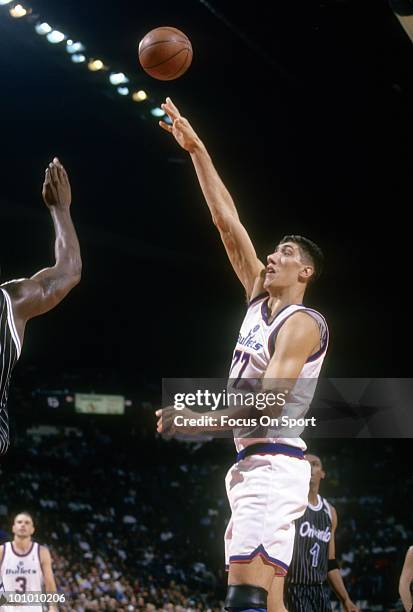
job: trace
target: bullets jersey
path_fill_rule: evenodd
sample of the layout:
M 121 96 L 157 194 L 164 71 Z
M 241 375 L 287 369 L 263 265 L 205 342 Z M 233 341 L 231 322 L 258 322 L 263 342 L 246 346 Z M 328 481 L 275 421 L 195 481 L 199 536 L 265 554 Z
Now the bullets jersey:
M 309 504 L 303 516 L 295 521 L 296 530 L 293 556 L 287 576 L 287 582 L 295 584 L 308 585 L 321 584 L 326 580 L 328 571 L 328 550 L 332 528 L 332 518 L 331 509 L 327 501 L 318 495 L 318 502 L 316 506 Z
M 288 305 L 278 312 L 271 321 L 268 306 L 269 295 L 265 294 L 257 297 L 250 304 L 240 330 L 234 353 L 230 374 L 230 383 L 231 391 L 242 390 L 259 391 L 260 381 L 263 377 L 274 353 L 277 336 L 285 321 L 297 312 L 304 312 L 315 319 L 318 325 L 320 333 L 320 349 L 308 358 L 301 371 L 293 390 L 289 392 L 287 401 L 281 416 L 285 414 L 295 419 L 302 419 L 308 410 L 314 394 L 317 381 L 325 355 L 327 349 L 329 336 L 327 324 L 323 316 L 315 310 L 308 308 L 301 304 Z M 298 426 L 294 428 L 279 426 L 272 430 L 265 430 L 261 427 L 249 430 L 247 434 L 240 430 L 234 430 L 235 443 L 238 451 L 251 444 L 262 443 L 280 443 L 292 445 L 305 450 L 306 446 L 300 436 L 305 427 Z
M 5 289 L 0 288 L 0 455 L 5 453 L 9 445 L 9 424 L 8 419 L 7 404 L 11 374 L 14 367 L 20 355 L 20 340 L 17 333 L 14 321 L 11 300 L 9 295 Z
M 40 546 L 37 542 L 32 542 L 32 546 L 26 554 L 18 553 L 15 549 L 12 542 L 5 542 L 3 550 L 3 558 L 1 561 L 0 570 L 1 580 L 3 585 L 2 590 L 17 593 L 24 593 L 34 591 L 41 592 L 43 587 L 43 576 L 40 561 Z M 24 612 L 38 612 L 42 610 L 42 606 L 1 606 L 1 612 L 17 612 L 21 610 Z

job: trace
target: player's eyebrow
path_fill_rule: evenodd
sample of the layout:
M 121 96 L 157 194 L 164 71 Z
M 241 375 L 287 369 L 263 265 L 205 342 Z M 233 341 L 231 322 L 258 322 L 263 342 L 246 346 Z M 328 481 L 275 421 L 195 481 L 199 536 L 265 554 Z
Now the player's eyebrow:
M 275 251 L 279 250 L 280 248 L 283 249 L 289 248 L 293 250 L 294 252 L 294 246 L 291 244 L 287 243 L 283 243 L 276 246 Z

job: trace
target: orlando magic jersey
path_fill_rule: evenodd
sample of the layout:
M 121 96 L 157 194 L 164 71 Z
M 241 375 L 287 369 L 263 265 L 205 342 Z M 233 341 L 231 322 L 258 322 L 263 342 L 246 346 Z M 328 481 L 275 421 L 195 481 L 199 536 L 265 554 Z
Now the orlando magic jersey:
M 293 556 L 287 576 L 287 582 L 294 584 L 303 584 L 307 585 L 320 584 L 326 580 L 328 571 L 328 548 L 332 533 L 332 518 L 331 509 L 327 501 L 318 495 L 318 502 L 316 506 L 309 504 L 303 516 L 295 521 L 296 532 L 295 536 Z
M 315 319 L 318 325 L 320 333 L 320 349 L 308 358 L 299 375 L 293 390 L 288 396 L 285 414 L 296 419 L 304 418 L 312 400 L 320 371 L 327 350 L 329 334 L 327 324 L 323 316 L 315 310 L 308 308 L 301 304 L 288 305 L 278 312 L 271 321 L 268 305 L 269 298 L 268 294 L 262 294 L 251 301 L 241 327 L 235 348 L 230 372 L 231 386 L 232 390 L 242 388 L 237 384 L 242 382 L 258 385 L 264 375 L 275 350 L 277 335 L 287 319 L 297 312 L 304 312 Z M 272 432 L 264 432 L 264 438 L 261 427 L 257 429 L 257 437 L 252 437 L 251 430 L 246 437 L 237 437 L 243 435 L 240 430 L 234 431 L 235 443 L 238 451 L 251 444 L 262 443 L 280 443 L 292 445 L 305 450 L 306 446 L 300 436 L 304 428 L 299 426 L 293 430 L 285 427 L 280 427 Z
M 5 453 L 9 445 L 9 427 L 7 405 L 11 373 L 20 355 L 20 340 L 17 333 L 14 321 L 11 300 L 9 294 L 2 288 L 0 288 L 0 391 L 0 455 Z
M 5 542 L 3 552 L 3 559 L 1 560 L 0 573 L 4 591 L 9 591 L 17 593 L 21 593 L 33 591 L 41 592 L 43 587 L 43 575 L 40 560 L 40 545 L 36 542 L 32 542 L 32 546 L 26 554 L 18 553 L 15 549 L 12 542 Z M 24 612 L 38 612 L 42 610 L 42 606 L 4 606 L 0 609 L 5 612 L 17 612 L 21 610 Z

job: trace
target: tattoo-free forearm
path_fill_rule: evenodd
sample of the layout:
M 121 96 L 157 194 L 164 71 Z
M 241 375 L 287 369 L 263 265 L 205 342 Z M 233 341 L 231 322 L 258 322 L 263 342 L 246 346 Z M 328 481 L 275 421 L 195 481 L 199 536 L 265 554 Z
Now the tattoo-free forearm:
M 56 259 L 55 268 L 65 276 L 80 277 L 82 266 L 79 242 L 77 236 L 71 217 L 69 208 L 65 209 L 51 208 L 51 215 L 54 223 L 55 235 L 55 257 Z
M 204 196 L 211 213 L 214 223 L 219 224 L 219 220 L 228 213 L 238 218 L 238 214 L 232 198 L 214 166 L 211 158 L 204 144 L 199 140 L 197 144 L 190 153 L 193 164 Z
M 328 581 L 330 585 L 334 591 L 341 602 L 343 602 L 350 598 L 344 584 L 341 574 L 339 569 L 332 569 L 328 574 Z

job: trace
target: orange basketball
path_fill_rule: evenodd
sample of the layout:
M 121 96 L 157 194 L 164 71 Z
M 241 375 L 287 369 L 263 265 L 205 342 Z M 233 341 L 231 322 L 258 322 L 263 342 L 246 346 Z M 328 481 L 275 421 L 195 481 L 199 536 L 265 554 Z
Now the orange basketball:
M 140 42 L 138 51 L 140 64 L 147 74 L 158 80 L 173 80 L 178 78 L 186 72 L 192 61 L 193 54 L 191 42 L 183 32 L 175 28 L 164 26 L 152 30 L 144 36 Z

